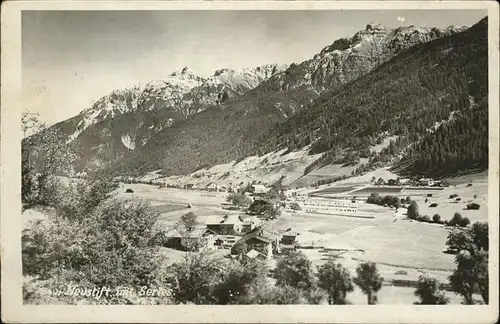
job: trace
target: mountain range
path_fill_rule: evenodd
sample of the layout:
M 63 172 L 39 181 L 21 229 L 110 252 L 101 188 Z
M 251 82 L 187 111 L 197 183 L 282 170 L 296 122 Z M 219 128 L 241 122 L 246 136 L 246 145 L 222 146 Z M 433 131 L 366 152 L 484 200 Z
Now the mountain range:
M 483 20 L 473 27 L 423 28 L 412 26 L 391 29 L 372 23 L 351 37 L 338 39 L 307 61 L 287 65 L 271 64 L 239 71 L 227 69 L 218 70 L 209 78 L 199 77 L 187 68 L 171 74 L 164 79 L 116 91 L 98 100 L 93 106 L 74 117 L 54 125 L 79 152 L 78 170 L 107 168 L 118 174 L 141 175 L 159 169 L 164 175 L 185 174 L 207 166 L 239 160 L 251 154 L 261 154 L 285 148 L 292 150 L 310 147 L 310 154 L 324 154 L 308 170 L 330 163 L 359 163 L 359 156 L 370 159 L 366 166 L 388 162 L 401 166 L 399 171 L 422 172 L 429 165 L 417 160 L 414 150 L 425 136 L 439 136 L 441 125 L 452 124 L 464 116 L 464 109 L 484 110 L 487 73 L 487 21 Z M 369 147 L 391 136 L 397 140 L 377 156 L 370 153 Z M 438 157 L 433 163 L 443 162 L 448 158 Z M 478 151 L 473 155 L 485 155 Z

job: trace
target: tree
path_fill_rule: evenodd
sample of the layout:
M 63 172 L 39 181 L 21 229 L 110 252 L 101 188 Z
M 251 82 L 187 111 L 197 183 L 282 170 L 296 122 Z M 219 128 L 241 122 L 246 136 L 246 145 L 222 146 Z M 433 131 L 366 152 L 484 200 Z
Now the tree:
M 449 232 L 447 237 L 446 244 L 449 251 L 453 251 L 458 252 L 462 250 L 471 250 L 472 239 L 469 231 L 464 230 L 456 228 Z
M 300 289 L 309 290 L 313 284 L 313 278 L 310 260 L 300 251 L 294 251 L 289 254 L 280 258 L 278 260 L 275 272 L 276 284 L 279 286 L 289 286 Z
M 479 248 L 477 249 L 482 249 L 488 251 L 489 247 L 489 236 L 488 231 L 489 231 L 487 222 L 477 222 L 472 225 L 472 226 L 470 231 L 472 235 L 472 237 L 474 244 Z
M 463 218 L 462 218 L 458 224 L 459 226 L 464 227 L 468 227 L 466 226 L 470 225 L 470 221 L 469 218 L 465 217 Z
M 355 284 L 359 286 L 362 291 L 367 295 L 367 300 L 369 305 L 376 304 L 377 300 L 376 293 L 381 289 L 383 280 L 379 273 L 375 263 L 373 262 L 363 262 L 357 266 L 356 271 L 357 275 L 353 280 Z
M 429 305 L 443 305 L 449 303 L 449 298 L 446 297 L 444 293 L 440 288 L 440 285 L 437 279 L 428 275 L 420 275 L 417 283 L 417 287 L 414 293 L 420 300 L 414 304 Z
M 181 218 L 181 222 L 183 226 L 184 226 L 186 230 L 190 231 L 195 227 L 197 220 L 197 215 L 192 212 L 188 212 L 190 213 L 184 214 Z
M 240 240 L 238 240 L 231 248 L 231 254 L 234 255 L 245 255 L 248 251 L 248 247 L 244 240 L 242 239 Z
M 69 175 L 73 170 L 71 165 L 75 161 L 76 157 L 73 147 L 65 141 L 62 133 L 58 130 L 54 128 L 49 128 L 43 123 L 39 121 L 37 114 L 32 114 L 24 112 L 21 119 L 22 125 L 22 131 L 25 136 L 22 140 L 21 146 L 22 150 L 22 202 L 29 205 L 50 205 L 56 202 L 58 189 L 61 185 L 60 181 L 57 175 Z M 25 137 L 29 134 L 33 135 Z
M 438 214 L 434 214 L 432 218 L 432 221 L 435 223 L 440 224 L 441 222 L 441 216 Z
M 158 247 L 152 244 L 156 233 L 152 230 L 160 214 L 152 212 L 149 205 L 141 201 L 126 201 L 115 199 L 110 199 L 105 201 L 84 217 L 66 218 L 56 216 L 45 222 L 36 224 L 31 228 L 24 231 L 22 243 L 23 261 L 23 274 L 38 277 L 48 289 L 67 289 L 68 283 L 84 287 L 106 286 L 111 289 L 116 289 L 120 286 L 139 287 L 143 286 L 158 287 L 165 285 L 161 278 L 161 266 L 165 261 L 158 253 Z M 103 303 L 120 303 L 111 297 L 102 299 Z
M 244 194 L 232 193 L 226 198 L 227 201 L 234 205 L 239 207 L 242 206 L 247 206 L 251 204 L 253 202 L 252 201 L 249 197 Z
M 407 214 L 408 218 L 413 219 L 417 219 L 419 215 L 419 210 L 418 205 L 415 201 L 411 201 L 407 211 Z
M 177 303 L 212 304 L 216 302 L 216 298 L 213 292 L 213 288 L 217 285 L 221 283 L 224 273 L 224 269 L 228 266 L 228 262 L 221 257 L 206 251 L 196 253 L 189 253 L 185 255 L 183 260 L 173 264 L 168 268 L 171 275 L 169 279 L 172 290 L 173 298 Z
M 451 220 L 448 222 L 449 226 L 456 226 L 461 224 L 463 218 L 462 217 L 460 213 L 456 212 L 453 216 Z
M 222 273 L 222 277 L 219 283 L 216 284 L 213 289 L 213 294 L 215 298 L 215 303 L 222 305 L 243 303 L 250 287 L 253 283 L 265 281 L 268 270 L 265 262 L 254 260 L 249 260 L 243 264 L 235 262 L 231 262 L 227 268 Z
M 484 303 L 488 304 L 489 300 L 488 253 L 488 243 L 485 242 L 485 234 L 487 238 L 488 227 L 483 223 L 475 223 L 469 228 L 453 231 L 449 234 L 447 242 L 448 248 L 458 252 L 455 256 L 455 263 L 457 267 L 449 278 L 450 284 L 454 292 L 463 296 L 465 304 L 474 304 L 473 296 L 474 292 L 479 291 Z
M 328 293 L 329 300 L 329 304 L 337 305 L 342 304 L 346 304 L 346 298 L 347 292 L 352 292 L 354 289 L 352 279 L 348 270 L 343 267 L 340 263 L 335 264 L 332 260 L 318 267 L 318 271 L 317 275 L 318 279 L 318 286 L 323 289 Z

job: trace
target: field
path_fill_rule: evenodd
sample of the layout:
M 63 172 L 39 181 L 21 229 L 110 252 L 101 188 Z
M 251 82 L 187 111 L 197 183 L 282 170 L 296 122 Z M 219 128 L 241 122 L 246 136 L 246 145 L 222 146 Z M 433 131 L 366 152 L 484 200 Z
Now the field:
M 341 262 L 354 276 L 356 267 L 360 261 L 375 261 L 384 279 L 384 286 L 379 294 L 379 303 L 384 304 L 410 304 L 415 301 L 414 288 L 397 286 L 392 286 L 392 280 L 399 279 L 414 281 L 423 273 L 434 274 L 441 282 L 446 283 L 451 272 L 455 268 L 452 255 L 444 253 L 448 229 L 439 225 L 406 220 L 406 209 L 402 207 L 398 210 L 366 203 L 361 199 L 353 203 L 350 199 L 355 188 L 361 188 L 357 193 L 398 194 L 405 197 L 409 196 L 418 203 L 420 213 L 432 217 L 436 212 L 444 219 L 450 219 L 454 213 L 458 212 L 474 221 L 488 221 L 488 198 L 487 177 L 468 177 L 466 181 L 455 179 L 455 184 L 441 190 L 434 190 L 423 188 L 409 190 L 398 188 L 370 186 L 371 173 L 319 188 L 303 188 L 297 191 L 299 200 L 311 206 L 329 206 L 328 213 L 317 213 L 284 209 L 278 219 L 267 222 L 275 230 L 291 230 L 301 233 L 296 237 L 303 250 L 315 267 L 333 258 Z M 123 198 L 139 198 L 149 201 L 154 209 L 161 213 L 159 225 L 170 226 L 179 221 L 180 217 L 189 212 L 194 212 L 198 217 L 198 223 L 203 224 L 209 215 L 241 214 L 241 211 L 225 209 L 227 193 L 163 188 L 142 184 L 121 184 L 117 191 L 117 196 Z M 168 264 L 182 259 L 184 252 L 164 248 L 161 253 L 169 258 Z M 366 304 L 366 297 L 357 289 L 348 295 L 348 299 L 355 304 Z M 42 218 L 43 214 L 28 210 L 23 215 L 24 221 Z M 472 201 L 477 202 L 481 206 L 479 210 L 464 210 L 466 204 Z M 449 293 L 453 304 L 458 304 L 460 300 L 459 296 Z M 308 194 L 319 190 L 324 197 L 307 197 Z M 349 204 L 350 213 L 340 212 L 343 207 L 337 206 Z M 345 196 L 345 199 L 324 198 L 329 195 Z M 453 194 L 457 194 L 461 201 L 448 198 Z M 358 215 L 371 215 L 372 218 L 359 218 Z M 388 170 L 380 170 L 376 175 L 388 173 Z M 126 189 L 132 189 L 134 193 L 125 193 Z M 430 203 L 437 203 L 437 207 L 430 207 Z

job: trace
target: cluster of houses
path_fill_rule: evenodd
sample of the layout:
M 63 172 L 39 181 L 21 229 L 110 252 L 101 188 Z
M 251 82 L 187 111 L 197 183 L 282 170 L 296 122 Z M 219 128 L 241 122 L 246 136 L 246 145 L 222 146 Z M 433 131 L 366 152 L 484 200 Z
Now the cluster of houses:
M 246 244 L 245 255 L 239 257 L 255 258 L 265 260 L 272 258 L 273 255 L 278 254 L 285 253 L 296 248 L 296 237 L 298 234 L 290 230 L 281 232 L 276 230 L 272 230 L 256 217 L 249 217 L 245 219 L 239 215 L 225 215 L 223 216 L 212 216 L 207 218 L 204 226 L 198 226 L 188 231 L 179 232 L 177 229 L 170 229 L 164 233 L 165 239 L 163 244 L 168 247 L 180 250 L 221 249 L 227 250 L 232 252 L 233 256 L 236 256 L 233 247 L 237 244 Z
M 433 187 L 437 187 L 446 186 L 444 185 L 446 184 L 441 181 L 432 179 L 433 178 L 423 178 L 416 180 L 405 178 L 389 179 L 386 181 L 382 178 L 380 178 L 376 181 L 374 181 L 374 184 L 379 185 L 387 185 L 391 186 L 408 185 L 422 186 Z
M 214 182 L 211 182 L 204 187 L 200 187 L 193 184 L 188 184 L 184 185 L 184 189 L 188 189 L 204 190 L 211 192 L 216 192 L 241 193 L 245 190 L 246 186 L 240 185 L 232 185 L 218 184 Z M 253 184 L 252 187 L 252 192 L 256 195 L 262 195 L 268 192 L 269 188 L 262 184 Z

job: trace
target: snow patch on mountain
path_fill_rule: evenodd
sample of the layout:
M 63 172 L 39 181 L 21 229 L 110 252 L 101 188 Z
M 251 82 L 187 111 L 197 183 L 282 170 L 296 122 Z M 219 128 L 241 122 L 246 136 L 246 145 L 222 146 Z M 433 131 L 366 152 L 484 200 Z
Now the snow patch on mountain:
M 132 139 L 129 134 L 125 134 L 121 136 L 121 140 L 124 146 L 128 148 L 126 149 L 133 150 L 135 149 L 135 143 Z

